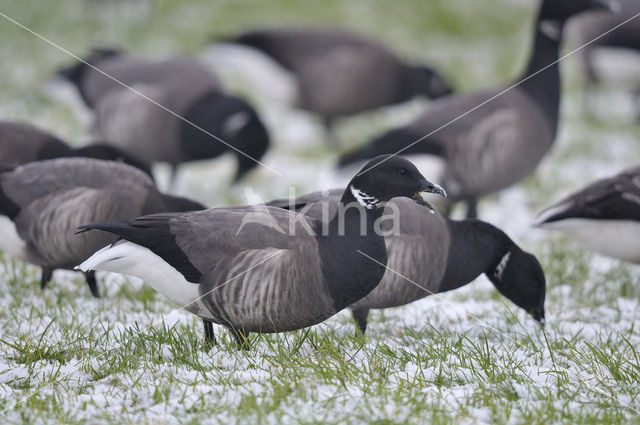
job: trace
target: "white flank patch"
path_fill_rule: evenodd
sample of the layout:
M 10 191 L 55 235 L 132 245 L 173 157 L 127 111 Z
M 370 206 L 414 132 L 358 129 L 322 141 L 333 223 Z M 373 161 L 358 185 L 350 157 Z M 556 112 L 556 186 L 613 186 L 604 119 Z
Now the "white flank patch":
M 584 248 L 604 255 L 635 263 L 640 263 L 640 222 L 628 220 L 597 220 L 572 218 L 543 224 L 540 226 L 546 229 L 557 230 L 566 234 Z
M 99 270 L 120 273 L 135 276 L 142 279 L 157 291 L 184 309 L 201 317 L 212 319 L 211 315 L 203 303 L 199 300 L 200 296 L 198 289 L 199 285 L 187 281 L 181 273 L 149 249 L 128 241 L 119 241 L 114 246 L 110 245 L 98 251 L 76 268 L 82 271 Z
M 358 202 L 362 206 L 367 209 L 372 209 L 377 208 L 380 203 L 380 201 L 376 198 L 367 194 L 351 185 L 350 188 L 352 194 Z
M 0 250 L 4 251 L 14 258 L 23 261 L 28 262 L 27 257 L 26 244 L 20 237 L 17 232 L 15 225 L 7 216 L 0 216 Z
M 498 280 L 502 280 L 502 276 L 505 269 L 509 261 L 511 252 L 509 250 L 502 258 L 496 267 L 495 271 L 494 272 L 494 277 Z

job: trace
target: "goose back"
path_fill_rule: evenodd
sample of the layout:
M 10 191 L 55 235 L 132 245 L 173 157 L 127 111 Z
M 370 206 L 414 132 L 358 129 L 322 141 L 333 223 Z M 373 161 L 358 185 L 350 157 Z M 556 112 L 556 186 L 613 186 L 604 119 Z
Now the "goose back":
M 299 88 L 298 106 L 317 113 L 326 118 L 352 114 L 386 105 L 405 101 L 418 94 L 426 94 L 430 81 L 421 81 L 419 69 L 404 64 L 393 53 L 383 46 L 358 35 L 338 30 L 320 29 L 294 29 L 290 28 L 255 31 L 243 34 L 232 41 L 261 50 L 297 76 Z M 430 71 L 429 76 L 436 74 Z
M 60 156 L 69 156 L 72 152 L 71 148 L 60 139 L 33 126 L 23 123 L 7 121 L 0 121 L 0 165 L 5 166 L 16 166 L 39 160 L 52 158 Z
M 118 162 L 104 161 L 87 158 L 60 158 L 51 160 L 35 162 L 23 165 L 10 172 L 2 174 L 0 180 L 0 189 L 13 203 L 19 206 L 25 206 L 37 199 L 62 190 L 72 189 L 81 186 L 98 189 L 114 185 L 123 187 L 139 185 L 146 188 L 155 190 L 155 185 L 149 176 L 136 168 Z

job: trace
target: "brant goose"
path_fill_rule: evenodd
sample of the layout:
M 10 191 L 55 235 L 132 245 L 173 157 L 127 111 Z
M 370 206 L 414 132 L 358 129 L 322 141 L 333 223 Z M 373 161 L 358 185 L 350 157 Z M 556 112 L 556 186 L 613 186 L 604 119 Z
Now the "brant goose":
M 558 202 L 541 213 L 537 220 L 537 225 L 545 229 L 561 231 L 587 249 L 612 257 L 635 263 L 640 263 L 640 167 L 634 167 L 610 178 L 600 180 Z
M 45 287 L 55 269 L 71 269 L 98 249 L 115 240 L 111 235 L 94 233 L 76 236 L 75 231 L 79 225 L 92 221 L 121 220 L 146 214 L 170 211 L 188 211 L 206 208 L 196 202 L 159 193 L 149 176 L 137 169 L 122 163 L 85 158 L 60 158 L 29 163 L 0 173 L 0 229 L 3 236 L 0 240 L 0 249 L 19 260 L 42 267 L 41 289 Z M 99 294 L 94 273 L 86 273 L 86 279 L 92 294 L 98 298 Z
M 254 109 L 246 102 L 223 92 L 217 79 L 198 62 L 187 57 L 173 57 L 161 60 L 136 57 L 111 51 L 98 51 L 91 55 L 86 62 L 113 78 L 108 77 L 82 62 L 58 73 L 76 86 L 85 103 L 96 113 L 95 130 L 106 142 L 151 162 L 166 162 L 172 166 L 174 182 L 177 167 L 184 162 L 213 158 L 227 152 L 235 153 L 238 164 L 236 181 L 255 166 L 268 148 L 269 138 L 266 129 Z M 123 86 L 112 78 L 124 83 L 136 92 Z
M 203 319 L 206 339 L 214 343 L 212 322 L 229 327 L 239 344 L 245 344 L 249 332 L 282 332 L 303 328 L 319 323 L 368 294 L 378 284 L 384 273 L 387 260 L 384 238 L 376 230 L 386 202 L 396 196 L 410 197 L 416 202 L 427 205 L 420 195 L 421 190 L 444 195 L 442 189 L 426 180 L 410 161 L 397 157 L 379 157 L 370 162 L 370 166 L 385 160 L 372 172 L 354 177 L 340 199 L 341 213 L 329 222 L 323 223 L 305 215 L 275 207 L 260 206 L 217 208 L 199 212 L 150 215 L 122 222 L 92 224 L 79 227 L 84 231 L 96 229 L 116 234 L 119 240 L 97 252 L 78 267 L 81 271 L 101 270 L 118 272 L 138 276 L 169 299 Z
M 358 150 L 343 157 L 338 165 L 343 166 L 384 153 L 427 154 L 441 158 L 445 169 L 440 179 L 453 201 L 466 201 L 468 218 L 477 216 L 477 198 L 505 188 L 519 181 L 532 172 L 553 144 L 557 131 L 560 100 L 560 78 L 558 64 L 560 39 L 565 21 L 575 14 L 599 6 L 599 0 L 543 0 L 536 25 L 534 48 L 522 82 L 514 88 L 501 87 L 472 94 L 451 96 L 435 102 L 428 110 L 409 124 L 389 131 Z M 548 66 L 544 71 L 533 75 Z
M 72 148 L 57 137 L 31 125 L 24 123 L 8 121 L 0 121 L 0 165 L 4 167 L 12 167 L 35 161 L 63 157 L 87 157 L 106 160 L 119 161 L 133 166 L 143 171 L 151 177 L 151 171 L 149 165 L 127 153 L 113 146 L 98 143 L 79 148 Z
M 261 51 L 295 76 L 298 88 L 296 106 L 315 113 L 321 117 L 328 131 L 335 117 L 354 114 L 387 105 L 403 102 L 419 95 L 435 98 L 449 94 L 452 90 L 439 74 L 430 67 L 408 65 L 385 47 L 376 42 L 359 35 L 336 29 L 306 28 L 288 28 L 284 29 L 268 29 L 246 32 L 229 41 Z
M 385 214 L 391 215 L 394 211 L 398 211 L 397 228 L 391 221 L 385 221 L 381 228 L 388 234 L 385 238 L 388 259 L 387 263 L 388 269 L 379 285 L 363 298 L 350 306 L 359 331 L 365 332 L 369 310 L 401 306 L 430 295 L 456 289 L 469 283 L 484 273 L 500 293 L 533 316 L 534 320 L 544 323 L 545 279 L 544 273 L 536 257 L 524 251 L 503 232 L 491 224 L 475 219 L 456 221 L 438 213 L 433 215 L 413 203 L 397 197 L 387 204 Z M 334 217 L 342 190 L 333 190 L 327 193 L 317 192 L 292 200 L 276 200 L 267 205 L 298 210 L 317 219 Z

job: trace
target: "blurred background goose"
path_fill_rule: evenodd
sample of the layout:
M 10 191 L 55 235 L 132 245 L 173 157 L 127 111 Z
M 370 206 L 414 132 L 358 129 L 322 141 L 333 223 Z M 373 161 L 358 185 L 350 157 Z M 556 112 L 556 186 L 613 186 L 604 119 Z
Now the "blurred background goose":
M 640 19 L 631 19 L 640 12 L 640 3 L 636 0 L 617 0 L 611 5 L 614 13 L 602 11 L 591 11 L 578 17 L 571 24 L 572 32 L 576 33 L 578 46 L 589 43 L 581 52 L 588 83 L 595 84 L 601 82 L 602 78 L 598 53 L 604 49 L 625 49 L 636 53 L 640 53 Z M 619 27 L 612 31 L 609 31 L 618 25 Z
M 393 157 L 376 167 L 375 171 L 354 177 L 339 201 L 348 208 L 327 224 L 295 212 L 273 207 L 233 207 L 212 209 L 200 212 L 153 215 L 122 222 L 92 224 L 81 227 L 86 230 L 97 229 L 116 234 L 122 240 L 97 252 L 78 267 L 81 271 L 106 270 L 138 276 L 180 306 L 202 318 L 205 324 L 205 337 L 210 341 L 213 337 L 212 322 L 227 326 L 240 344 L 246 344 L 248 332 L 280 332 L 298 329 L 319 323 L 366 295 L 378 284 L 384 273 L 387 260 L 384 238 L 375 231 L 375 226 L 383 211 L 382 204 L 396 196 L 410 197 L 423 204 L 419 191 L 427 191 L 444 194 L 440 188 L 427 181 L 410 162 L 399 157 Z M 361 231 L 361 218 L 365 218 L 365 232 Z M 370 164 L 380 162 L 382 158 L 376 158 Z
M 451 89 L 446 81 L 439 73 L 429 66 L 408 64 L 380 43 L 348 31 L 324 28 L 279 28 L 256 30 L 243 33 L 229 41 L 257 50 L 270 58 L 293 75 L 297 84 L 297 91 L 294 102 L 297 107 L 318 114 L 328 131 L 336 117 L 351 115 L 388 105 L 404 102 L 416 96 L 435 98 L 449 94 Z
M 234 181 L 238 180 L 257 165 L 269 146 L 269 137 L 263 124 L 256 112 L 248 103 L 239 98 L 226 94 L 221 88 L 217 79 L 196 60 L 186 57 L 170 57 L 163 59 L 153 59 L 121 54 L 113 50 L 99 50 L 92 53 L 86 61 L 74 65 L 58 72 L 75 85 L 84 101 L 95 113 L 94 131 L 105 141 L 149 162 L 164 162 L 171 165 L 173 173 L 170 181 L 174 182 L 177 168 L 181 163 L 213 158 L 227 152 L 234 154 L 238 164 Z M 125 88 L 120 82 L 131 88 Z
M 471 282 L 484 273 L 500 293 L 530 314 L 536 320 L 544 324 L 545 278 L 544 273 L 536 257 L 524 251 L 503 232 L 491 224 L 475 219 L 454 221 L 439 213 L 432 214 L 422 206 L 401 198 L 395 198 L 385 208 L 385 216 L 398 218 L 383 221 L 381 226 L 386 233 L 385 241 L 388 255 L 387 270 L 380 284 L 369 294 L 350 307 L 359 331 L 365 332 L 369 310 L 401 306 L 431 295 L 459 288 Z M 321 220 L 332 219 L 336 213 L 342 190 L 332 190 L 328 192 L 317 192 L 291 200 L 275 200 L 266 205 L 302 211 L 307 215 Z
M 569 196 L 548 208 L 539 215 L 536 223 L 542 228 L 562 232 L 586 249 L 611 257 L 635 263 L 640 263 L 640 165 L 611 177 L 600 180 Z
M 30 163 L 0 173 L 0 228 L 3 236 L 0 240 L 0 249 L 15 258 L 42 267 L 41 288 L 45 288 L 55 269 L 71 269 L 98 249 L 116 239 L 111 235 L 100 233 L 75 235 L 77 227 L 88 222 L 112 220 L 122 220 L 145 214 L 172 211 L 187 211 L 205 209 L 202 205 L 193 201 L 160 193 L 149 176 L 137 169 L 122 163 L 84 158 L 61 158 Z M 86 279 L 92 294 L 97 298 L 99 294 L 94 273 L 87 272 Z
M 111 145 L 99 143 L 92 144 L 78 148 L 72 148 L 56 136 L 34 126 L 26 123 L 10 121 L 0 121 L 0 167 L 12 167 L 35 161 L 65 157 L 86 157 L 98 159 L 118 161 L 134 166 L 151 176 L 151 171 L 149 165 L 129 154 Z
M 482 91 L 478 93 L 450 96 L 433 103 L 427 111 L 409 123 L 389 131 L 341 159 L 339 165 L 344 166 L 382 154 L 401 152 L 405 155 L 414 154 L 426 154 L 441 158 L 440 181 L 448 192 L 452 201 L 464 201 L 467 205 L 467 217 L 476 217 L 478 198 L 503 189 L 521 180 L 532 172 L 550 149 L 556 137 L 560 104 L 560 77 L 558 63 L 560 43 L 565 22 L 574 15 L 595 8 L 604 8 L 605 4 L 598 0 L 543 0 L 535 25 L 534 45 L 529 62 L 518 86 L 508 90 L 508 86 Z

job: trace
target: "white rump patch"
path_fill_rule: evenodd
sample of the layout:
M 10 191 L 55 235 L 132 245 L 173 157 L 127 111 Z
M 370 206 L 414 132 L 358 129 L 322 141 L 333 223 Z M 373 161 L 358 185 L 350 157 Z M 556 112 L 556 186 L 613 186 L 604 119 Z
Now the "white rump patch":
M 106 246 L 75 268 L 84 272 L 91 270 L 99 270 L 120 273 L 138 277 L 170 300 L 186 310 L 201 317 L 213 319 L 210 313 L 200 299 L 199 284 L 187 281 L 181 273 L 149 249 L 128 241 L 120 241 L 112 245 Z
M 498 281 L 502 280 L 502 276 L 510 258 L 510 256 L 511 252 L 509 250 L 502 258 L 496 267 L 495 271 L 493 272 L 494 276 Z
M 350 188 L 352 194 L 359 203 L 362 206 L 367 209 L 372 209 L 377 208 L 381 201 L 376 198 L 367 194 L 351 185 Z

